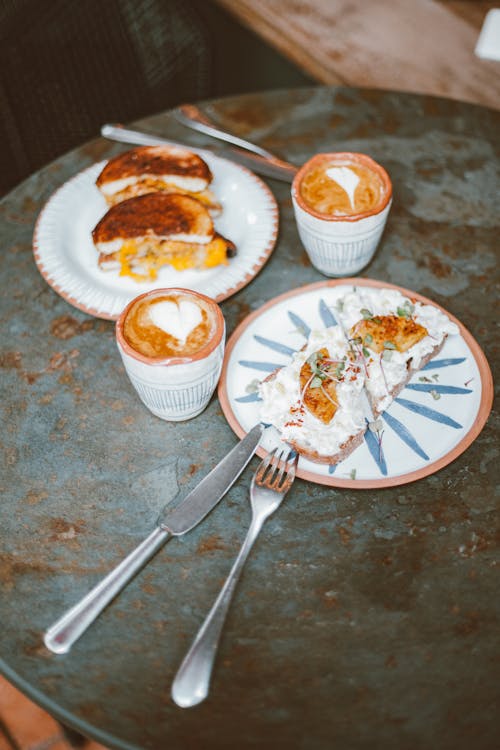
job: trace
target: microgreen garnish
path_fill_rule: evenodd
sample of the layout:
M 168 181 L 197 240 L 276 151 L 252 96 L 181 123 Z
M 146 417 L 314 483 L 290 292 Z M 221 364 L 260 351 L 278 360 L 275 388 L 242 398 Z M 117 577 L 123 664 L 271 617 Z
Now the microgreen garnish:
M 321 390 L 325 397 L 336 407 L 338 407 L 338 403 L 332 398 L 331 397 L 322 385 L 320 385 Z
M 257 392 L 259 388 L 260 382 L 257 378 L 249 382 L 244 391 L 248 394 L 252 394 Z
M 320 366 L 323 360 L 323 356 L 318 352 L 314 352 L 308 357 L 307 361 L 312 371 L 313 377 L 313 381 L 311 382 L 311 387 L 318 387 L 327 374 Z M 316 379 L 320 381 L 318 385 L 312 385 L 312 384 Z
M 363 346 L 362 348 L 363 356 L 366 358 L 370 357 L 370 352 L 367 348 Z
M 320 352 L 314 352 L 305 360 L 310 367 L 312 373 L 304 391 L 308 388 L 314 389 L 321 388 L 325 380 L 332 380 L 339 379 L 342 372 L 345 368 L 345 361 L 332 360 L 324 357 Z M 334 364 L 336 365 L 333 374 L 330 368 Z
M 382 353 L 382 359 L 385 361 L 390 361 L 392 358 L 392 351 L 385 349 Z
M 435 373 L 437 374 L 433 374 L 432 377 L 436 382 L 439 380 L 439 374 Z
M 369 333 L 365 335 L 364 343 L 367 345 L 368 345 L 373 342 L 373 338 L 371 334 L 369 334 Z
M 336 303 L 335 308 L 340 312 L 342 312 L 344 308 L 344 301 L 343 299 L 339 299 Z
M 397 312 L 398 316 L 407 318 L 408 319 L 411 317 L 414 311 L 414 305 L 407 300 L 402 307 L 397 307 Z
M 388 351 L 385 351 L 380 354 L 380 358 L 379 359 L 381 372 L 383 377 L 386 390 L 387 393 L 389 393 L 389 388 L 386 377 L 384 368 L 382 363 L 382 359 L 388 361 L 392 356 L 392 352 Z
M 434 390 L 431 390 L 429 391 L 432 396 L 434 400 L 438 400 L 442 397 L 441 396 L 438 392 Z
M 350 478 L 353 480 L 357 479 L 356 478 L 356 470 L 355 468 L 351 470 L 350 474 Z
M 337 378 L 341 378 L 340 377 L 345 368 L 345 362 L 339 362 L 336 367 L 334 371 L 334 373 Z
M 374 318 L 372 313 L 369 309 L 365 308 L 360 309 L 361 316 L 366 320 Z
M 384 345 L 384 349 L 389 350 L 396 350 L 397 347 L 396 346 L 393 342 L 389 341 L 385 341 L 383 347 Z
M 430 379 L 425 376 L 421 376 L 423 377 L 419 377 L 419 381 L 422 382 L 426 383 L 430 383 L 432 382 L 431 379 Z

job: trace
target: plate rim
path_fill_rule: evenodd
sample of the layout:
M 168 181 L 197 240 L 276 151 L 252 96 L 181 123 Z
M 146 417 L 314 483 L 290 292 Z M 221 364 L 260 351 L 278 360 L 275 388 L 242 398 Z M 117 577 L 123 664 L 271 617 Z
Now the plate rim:
M 285 300 L 316 289 L 346 285 L 393 289 L 427 304 L 435 306 L 445 314 L 458 326 L 460 333 L 472 353 L 479 371 L 482 391 L 478 411 L 473 424 L 457 444 L 446 454 L 414 471 L 402 475 L 377 479 L 346 479 L 333 476 L 320 475 L 298 468 L 296 474 L 299 478 L 318 484 L 347 489 L 378 489 L 404 485 L 418 480 L 435 473 L 451 463 L 469 447 L 479 435 L 486 423 L 492 408 L 494 391 L 492 373 L 486 356 L 478 343 L 471 333 L 458 319 L 439 304 L 419 293 L 389 282 L 363 277 L 348 277 L 346 278 L 327 279 L 299 287 L 272 298 L 243 319 L 233 332 L 226 343 L 224 360 L 218 387 L 218 396 L 224 416 L 229 425 L 240 439 L 246 434 L 235 415 L 227 393 L 227 372 L 231 355 L 236 344 L 249 325 L 264 312 Z M 266 456 L 266 451 L 259 447 L 256 452 L 260 457 Z
M 32 249 L 35 262 L 41 275 L 50 287 L 61 297 L 72 306 L 96 318 L 113 321 L 117 320 L 120 313 L 113 315 L 96 309 L 84 304 L 62 288 L 54 279 L 44 265 L 41 255 L 39 236 L 41 224 L 49 208 L 59 197 L 61 192 L 65 190 L 70 183 L 82 177 L 85 173 L 93 171 L 99 163 L 105 165 L 110 159 L 102 159 L 80 170 L 74 174 L 53 191 L 45 202 L 36 219 L 32 240 Z M 277 200 L 268 185 L 253 172 L 246 167 L 216 154 L 210 154 L 216 161 L 225 163 L 240 170 L 256 182 L 269 201 L 269 207 L 271 227 L 271 234 L 267 245 L 263 248 L 252 267 L 238 283 L 212 299 L 219 304 L 238 292 L 252 281 L 270 258 L 277 242 L 279 230 L 279 209 Z M 139 289 L 137 294 L 142 293 Z

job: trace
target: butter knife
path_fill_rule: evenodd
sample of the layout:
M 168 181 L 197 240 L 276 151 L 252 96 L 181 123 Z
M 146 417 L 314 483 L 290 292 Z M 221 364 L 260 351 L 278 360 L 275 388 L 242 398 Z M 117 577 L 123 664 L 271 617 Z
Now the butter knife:
M 227 148 L 227 147 L 208 149 L 187 145 L 158 136 L 127 128 L 119 124 L 106 124 L 101 127 L 101 135 L 107 139 L 132 145 L 168 145 L 189 150 L 198 154 L 203 158 L 212 155 L 219 156 L 240 164 L 261 175 L 290 183 L 292 182 L 298 168 L 290 163 L 281 161 L 276 158 L 272 159 L 237 148 Z
M 68 652 L 74 643 L 112 600 L 165 543 L 173 537 L 185 534 L 203 520 L 230 488 L 248 464 L 258 445 L 262 434 L 262 426 L 258 424 L 221 460 L 181 502 L 177 507 L 171 510 L 167 507 L 159 516 L 155 530 L 79 602 L 71 608 L 47 630 L 44 636 L 45 646 L 54 653 L 60 654 Z

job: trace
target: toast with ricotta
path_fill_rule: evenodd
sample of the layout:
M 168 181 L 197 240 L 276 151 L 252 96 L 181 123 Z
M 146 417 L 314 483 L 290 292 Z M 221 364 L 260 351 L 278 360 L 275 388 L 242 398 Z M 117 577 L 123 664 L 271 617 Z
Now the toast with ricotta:
M 262 402 L 260 417 L 262 422 L 272 424 L 280 433 L 281 438 L 307 459 L 317 463 L 334 464 L 343 460 L 362 442 L 366 426 L 361 399 L 364 377 L 362 369 L 351 355 L 350 348 L 340 328 L 336 326 L 312 331 L 304 348 L 295 354 L 289 364 L 268 376 L 258 387 Z
M 137 147 L 122 153 L 108 161 L 96 180 L 96 185 L 109 205 L 114 205 L 124 200 L 151 192 L 172 193 L 181 193 L 197 199 L 215 215 L 221 211 L 221 206 L 209 186 L 213 178 L 211 171 L 205 161 L 198 155 L 186 149 L 165 145 Z
M 394 289 L 358 287 L 342 296 L 337 305 L 337 315 L 346 336 L 365 372 L 365 389 L 375 417 L 387 409 L 415 373 L 425 366 L 442 348 L 449 335 L 458 333 L 458 328 L 438 307 L 413 300 Z
M 98 266 L 104 270 L 119 270 L 120 275 L 129 276 L 139 281 L 156 279 L 159 268 L 167 264 L 179 271 L 193 268 L 200 269 L 229 264 L 228 260 L 236 254 L 235 244 L 215 232 L 212 219 L 208 211 L 198 200 L 182 194 L 148 193 L 121 202 L 112 207 L 98 223 L 91 234 L 98 253 Z

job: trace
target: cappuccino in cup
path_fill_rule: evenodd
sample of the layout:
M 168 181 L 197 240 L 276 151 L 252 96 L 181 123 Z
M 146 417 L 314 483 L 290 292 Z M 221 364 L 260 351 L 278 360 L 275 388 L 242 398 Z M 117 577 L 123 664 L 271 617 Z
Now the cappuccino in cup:
M 141 400 L 156 416 L 171 421 L 180 421 L 194 417 L 204 409 L 213 393 L 221 372 L 224 349 L 225 322 L 219 307 L 212 299 L 191 290 L 173 288 L 150 291 L 134 299 L 125 309 L 117 322 L 116 333 L 118 347 L 127 373 Z
M 217 318 L 213 303 L 191 293 L 167 290 L 162 292 L 155 292 L 136 299 L 130 307 L 124 321 L 123 328 L 124 339 L 132 349 L 146 357 L 163 360 L 171 358 L 184 358 L 192 356 L 207 346 L 215 333 L 217 326 Z
M 316 268 L 327 276 L 345 276 L 357 273 L 371 260 L 383 231 L 392 200 L 392 184 L 386 170 L 367 155 L 348 152 L 318 154 L 311 158 L 298 172 L 294 179 L 292 187 L 292 200 L 299 234 L 311 261 Z

